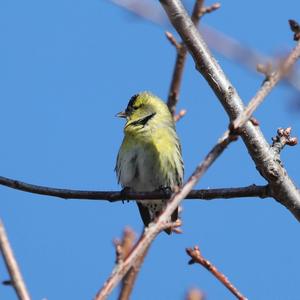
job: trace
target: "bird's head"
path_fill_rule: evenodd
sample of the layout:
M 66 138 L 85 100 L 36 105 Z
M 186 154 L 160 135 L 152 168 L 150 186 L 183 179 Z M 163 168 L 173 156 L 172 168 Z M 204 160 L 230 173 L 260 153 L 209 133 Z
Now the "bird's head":
M 173 120 L 168 108 L 164 102 L 157 97 L 152 94 L 148 92 L 142 92 L 131 97 L 129 102 L 125 111 L 118 113 L 117 116 L 122 118 L 126 118 L 127 122 L 126 123 L 125 128 L 129 127 L 142 128 L 150 124 L 167 123 L 166 125 L 173 124 Z

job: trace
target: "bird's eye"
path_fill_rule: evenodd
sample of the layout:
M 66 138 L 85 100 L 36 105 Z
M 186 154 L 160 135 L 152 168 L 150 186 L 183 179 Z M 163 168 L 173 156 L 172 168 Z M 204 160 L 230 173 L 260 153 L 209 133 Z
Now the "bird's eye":
M 141 106 L 132 106 L 133 109 L 136 110 Z

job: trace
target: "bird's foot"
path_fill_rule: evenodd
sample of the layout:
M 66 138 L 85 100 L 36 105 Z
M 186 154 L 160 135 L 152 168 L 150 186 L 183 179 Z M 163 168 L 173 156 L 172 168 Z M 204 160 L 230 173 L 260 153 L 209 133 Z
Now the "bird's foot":
M 161 186 L 160 188 L 159 186 L 159 191 L 162 191 L 165 195 L 170 196 L 171 196 L 172 192 L 172 189 L 169 187 L 165 186 Z
M 125 198 L 127 198 L 127 194 L 133 191 L 132 190 L 130 187 L 125 187 L 121 190 L 120 194 L 121 192 L 121 195 L 125 197 Z M 123 205 L 124 203 L 124 201 L 126 200 L 122 200 Z M 126 199 L 127 201 L 128 203 L 129 201 L 130 200 Z

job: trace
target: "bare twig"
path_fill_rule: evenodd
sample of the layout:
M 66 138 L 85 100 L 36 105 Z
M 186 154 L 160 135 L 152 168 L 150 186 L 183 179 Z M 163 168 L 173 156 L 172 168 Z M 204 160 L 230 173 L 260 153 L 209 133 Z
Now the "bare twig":
M 186 59 L 186 55 L 187 51 L 183 44 L 182 45 L 181 43 L 179 48 L 175 48 L 177 49 L 177 55 L 175 64 L 173 72 L 172 79 L 170 87 L 169 92 L 167 103 L 168 107 L 173 116 L 175 116 L 176 110 L 176 106 L 178 102 L 179 98 L 179 93 L 183 72 Z
M 122 281 L 122 285 L 118 300 L 128 300 L 132 291 L 136 278 L 150 247 L 150 243 L 139 256 L 136 260 L 134 264 L 129 270 L 123 278 Z M 178 227 L 181 226 L 181 221 L 178 219 L 177 221 L 170 224 L 171 223 L 166 223 L 161 227 L 160 231 L 170 228 L 171 228 L 173 232 L 178 233 L 179 231 Z M 133 249 L 134 245 L 130 243 L 130 248 L 127 249 L 126 256 L 124 254 L 124 258 L 127 258 Z M 120 266 L 121 261 L 117 262 Z M 132 240 L 129 242 L 133 242 Z
M 138 258 L 134 265 L 132 266 L 122 280 L 122 286 L 118 300 L 125 300 L 129 299 L 131 293 L 136 279 L 141 266 L 147 253 L 149 248 L 147 248 Z
M 300 57 L 300 42 L 297 45 L 284 61 L 283 61 L 278 70 L 274 72 L 270 72 L 270 68 L 267 68 L 266 73 L 266 79 L 256 95 L 252 98 L 247 107 L 234 121 L 231 125 L 232 129 L 235 130 L 241 126 L 241 124 L 250 119 L 251 116 L 254 111 L 263 101 L 266 97 L 282 78 L 289 72 L 291 68 Z
M 272 138 L 273 144 L 272 142 L 272 147 L 277 154 L 279 155 L 281 151 L 285 146 L 285 145 L 294 146 L 298 143 L 298 141 L 296 137 L 291 137 L 291 127 L 285 128 L 287 129 L 279 128 L 277 131 L 277 136 Z
M 221 4 L 217 2 L 218 3 L 215 3 L 209 6 L 205 7 L 202 8 L 200 13 L 202 17 L 205 14 L 211 13 L 220 8 L 221 6 Z
M 15 290 L 16 293 L 19 300 L 30 300 L 30 297 L 23 279 L 19 268 L 8 239 L 4 226 L 1 220 L 0 221 L 0 249 L 7 269 L 10 275 L 10 280 L 5 282 L 8 284 L 12 285 Z
M 231 135 L 226 138 L 222 137 L 205 158 L 203 162 L 199 164 L 188 180 L 179 191 L 175 192 L 170 199 L 166 208 L 162 214 L 152 223 L 146 228 L 142 236 L 141 236 L 133 250 L 128 257 L 113 270 L 111 275 L 96 295 L 95 300 L 101 300 L 106 299 L 113 289 L 140 257 L 149 247 L 152 242 L 160 232 L 170 226 L 168 223 L 170 217 L 174 210 L 178 207 L 181 202 L 189 193 L 193 187 L 199 180 L 211 165 L 225 149 L 231 141 L 235 140 Z
M 167 38 L 170 42 L 176 49 L 177 51 L 181 51 L 180 50 L 182 46 L 181 43 L 179 43 L 171 32 L 167 31 L 166 30 L 165 34 Z
M 244 111 L 244 106 L 242 101 L 232 84 L 225 75 L 220 66 L 213 57 L 210 52 L 197 29 L 193 24 L 182 4 L 179 0 L 160 0 L 171 22 L 182 38 L 193 57 L 197 68 L 207 81 L 225 109 L 231 120 L 236 118 Z M 260 173 L 269 183 L 273 197 L 291 211 L 296 218 L 300 221 L 300 194 L 293 182 L 282 165 L 277 161 L 273 151 L 265 139 L 258 126 L 254 126 L 251 122 L 247 122 L 240 133 L 256 166 Z M 300 44 L 299 42 L 293 52 L 293 56 L 299 57 Z
M 8 187 L 14 189 L 36 194 L 51 196 L 64 199 L 99 200 L 105 200 L 111 202 L 115 202 L 124 200 L 165 199 L 170 199 L 171 194 L 164 191 L 146 192 L 140 193 L 142 192 L 97 191 L 87 191 L 66 189 L 54 188 L 43 186 L 35 185 L 12 179 L 0 176 L 0 184 Z M 230 188 L 209 189 L 193 190 L 187 195 L 186 199 L 198 199 L 209 200 L 219 198 L 226 198 L 257 197 L 263 198 L 270 197 L 268 186 L 263 186 L 251 185 L 246 187 Z
M 181 109 L 183 110 L 180 110 L 180 112 L 174 116 L 174 121 L 177 122 L 186 115 L 187 111 L 185 109 Z
M 127 273 L 123 278 L 120 293 L 118 299 L 121 300 L 125 300 L 129 299 L 131 293 L 134 285 L 135 280 L 137 276 L 138 272 L 146 254 L 147 250 L 142 254 L 136 262 L 135 265 L 131 267 Z M 124 231 L 122 241 L 115 241 L 116 251 L 116 263 L 119 264 L 126 259 L 132 250 L 134 246 L 135 234 L 132 229 L 126 228 Z
M 201 265 L 205 268 L 221 282 L 237 299 L 242 300 L 246 300 L 247 298 L 241 294 L 237 288 L 230 282 L 226 276 L 222 273 L 210 262 L 203 257 L 200 251 L 198 246 L 193 247 L 195 248 L 187 248 L 186 250 L 187 254 L 191 257 L 191 259 L 188 264 L 192 264 L 197 263 Z
M 183 116 L 181 115 L 175 116 L 176 110 L 176 106 L 178 102 L 179 98 L 179 92 L 182 80 L 185 62 L 186 60 L 187 50 L 185 46 L 182 42 L 178 43 L 171 33 L 166 33 L 167 36 L 171 43 L 175 46 L 177 51 L 177 55 L 175 65 L 173 71 L 172 79 L 171 81 L 167 103 L 170 111 L 174 117 L 175 121 L 177 121 Z M 219 4 L 215 4 L 207 8 L 203 8 L 204 0 L 196 0 L 194 6 L 193 11 L 191 17 L 192 22 L 197 26 L 201 18 L 204 14 L 209 13 L 215 10 L 221 6 Z M 185 110 L 184 114 L 187 112 Z
M 115 249 L 116 255 L 116 263 L 118 263 L 124 260 L 128 255 L 132 249 L 134 244 L 135 238 L 135 234 L 133 230 L 131 228 L 127 227 L 124 230 L 122 240 L 114 240 Z

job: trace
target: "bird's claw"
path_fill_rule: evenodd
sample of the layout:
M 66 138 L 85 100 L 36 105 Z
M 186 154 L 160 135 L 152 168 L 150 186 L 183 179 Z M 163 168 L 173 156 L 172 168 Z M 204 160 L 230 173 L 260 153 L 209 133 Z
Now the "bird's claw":
M 165 195 L 170 196 L 172 193 L 172 189 L 169 187 L 165 186 L 161 186 L 159 189 L 159 191 L 162 191 Z
M 120 192 L 122 196 L 127 196 L 128 193 L 132 192 L 132 189 L 129 187 L 125 187 L 120 191 L 122 192 Z M 124 201 L 126 200 L 122 200 L 123 205 L 124 203 Z M 128 202 L 129 202 L 128 198 L 127 201 Z

